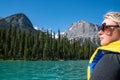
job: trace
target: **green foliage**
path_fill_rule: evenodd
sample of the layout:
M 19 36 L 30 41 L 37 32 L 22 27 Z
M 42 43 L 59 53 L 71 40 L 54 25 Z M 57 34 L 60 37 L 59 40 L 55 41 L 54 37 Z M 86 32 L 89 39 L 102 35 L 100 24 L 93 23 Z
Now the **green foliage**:
M 81 59 L 89 59 L 89 58 L 93 52 L 95 50 L 96 46 L 90 44 L 89 40 L 85 39 L 83 44 L 83 42 L 80 42 L 84 40 L 78 40 L 80 41 L 73 39 L 75 40 L 69 41 L 66 36 L 62 37 L 64 36 L 61 37 L 60 32 L 60 30 L 58 30 L 58 38 L 55 38 L 55 32 L 54 35 L 52 31 L 50 32 L 47 30 L 46 32 L 38 31 L 34 32 L 27 30 L 26 31 L 19 28 L 14 27 L 16 26 L 12 26 L 7 29 L 0 29 L 0 59 L 3 60 L 62 60 L 60 59 L 65 60 L 76 59 L 74 60 Z

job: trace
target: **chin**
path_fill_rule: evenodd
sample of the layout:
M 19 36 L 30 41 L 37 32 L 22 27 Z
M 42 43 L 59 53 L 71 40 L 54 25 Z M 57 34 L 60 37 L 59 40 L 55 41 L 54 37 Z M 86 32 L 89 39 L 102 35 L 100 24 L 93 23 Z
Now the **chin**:
M 101 46 L 104 46 L 108 44 L 104 41 L 102 41 L 100 42 Z
M 105 46 L 109 44 L 110 43 L 102 43 L 101 41 L 101 46 Z

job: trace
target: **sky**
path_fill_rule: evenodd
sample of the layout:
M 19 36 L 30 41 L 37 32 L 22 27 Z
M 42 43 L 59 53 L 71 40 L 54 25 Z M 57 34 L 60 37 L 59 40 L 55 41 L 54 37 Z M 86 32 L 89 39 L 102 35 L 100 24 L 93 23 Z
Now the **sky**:
M 33 25 L 34 26 L 38 27 L 39 29 L 52 30 L 54 32 L 58 32 L 59 29 L 62 33 L 63 32 L 69 28 L 71 24 L 77 22 L 81 20 L 83 20 L 87 22 L 100 25 L 102 22 L 104 14 L 110 11 L 115 11 L 120 12 L 120 0 L 0 0 L 0 17 L 4 18 L 11 15 L 19 13 L 23 13 L 29 18 Z

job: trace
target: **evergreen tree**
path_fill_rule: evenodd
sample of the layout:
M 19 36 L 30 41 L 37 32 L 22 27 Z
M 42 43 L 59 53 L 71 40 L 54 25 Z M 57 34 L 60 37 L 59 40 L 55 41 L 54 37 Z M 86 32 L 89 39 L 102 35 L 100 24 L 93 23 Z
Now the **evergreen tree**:
M 50 43 L 49 38 L 49 33 L 47 29 L 46 35 L 44 47 L 43 52 L 43 59 L 48 59 L 49 57 L 50 48 L 49 50 L 50 47 L 48 46 L 50 46 L 49 41 Z

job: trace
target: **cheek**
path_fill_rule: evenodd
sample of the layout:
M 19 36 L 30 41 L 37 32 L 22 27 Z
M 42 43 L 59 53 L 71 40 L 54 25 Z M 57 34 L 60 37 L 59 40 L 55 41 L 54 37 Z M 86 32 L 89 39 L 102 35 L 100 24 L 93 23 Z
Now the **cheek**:
M 115 32 L 113 33 L 112 33 L 108 35 L 103 34 L 103 40 L 101 40 L 101 45 L 107 45 L 112 42 L 119 40 L 120 40 L 120 32 L 116 32 L 118 33 Z
M 112 37 L 113 41 L 120 40 L 120 31 L 119 30 L 115 30 L 117 31 L 114 31 L 111 37 Z

